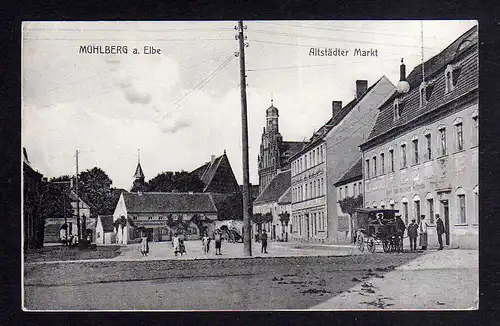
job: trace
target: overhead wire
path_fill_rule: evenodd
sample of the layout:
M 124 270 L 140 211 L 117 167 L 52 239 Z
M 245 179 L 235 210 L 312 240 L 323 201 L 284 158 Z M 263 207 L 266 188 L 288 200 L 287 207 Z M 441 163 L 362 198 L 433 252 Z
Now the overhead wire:
M 266 24 L 278 26 L 284 26 L 288 27 L 301 28 L 321 30 L 326 30 L 337 31 L 357 33 L 361 34 L 378 35 L 393 36 L 397 36 L 411 38 L 415 38 L 415 36 L 407 34 L 395 33 L 386 33 L 376 32 L 369 30 L 362 30 L 362 31 L 354 29 L 355 30 L 350 30 L 343 28 L 332 27 L 306 26 L 297 24 L 297 25 L 286 24 L 270 22 L 255 21 L 255 23 L 262 24 Z M 428 37 L 431 38 L 443 39 L 445 38 L 439 37 Z
M 173 114 L 180 106 L 178 104 L 193 92 L 198 89 L 199 91 L 209 82 L 221 71 L 225 68 L 234 57 L 234 54 L 231 54 L 227 59 L 211 72 L 196 85 L 191 89 L 187 92 L 180 98 L 173 103 L 175 107 L 172 111 L 162 114 L 161 114 L 154 118 L 154 122 L 159 122 Z

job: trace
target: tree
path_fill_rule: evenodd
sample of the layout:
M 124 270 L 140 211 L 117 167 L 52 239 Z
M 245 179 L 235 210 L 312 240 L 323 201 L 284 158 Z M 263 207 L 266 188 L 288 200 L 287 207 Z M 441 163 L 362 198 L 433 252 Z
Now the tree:
M 356 208 L 360 208 L 363 207 L 363 197 L 364 196 L 360 195 L 356 197 L 346 197 L 338 202 L 343 213 L 349 215 L 349 222 L 351 233 L 351 242 L 355 242 L 353 231 L 353 216 L 355 212 Z
M 135 183 L 135 181 L 130 191 L 133 192 L 146 192 L 150 191 L 148 182 L 143 183 L 145 184 Z
M 199 177 L 195 174 L 189 173 L 185 171 L 175 172 L 167 171 L 159 174 L 150 180 L 149 181 L 148 187 L 147 191 L 154 192 L 170 192 L 174 191 L 185 192 L 202 192 L 204 188 L 204 184 Z
M 120 218 L 114 221 L 114 223 L 113 223 L 116 230 L 116 232 L 118 232 L 118 228 L 121 227 L 121 231 L 122 237 L 121 236 L 122 241 L 122 245 L 123 243 L 124 227 L 125 228 L 127 224 L 127 218 L 126 220 L 125 216 L 121 216 Z
M 280 213 L 279 216 L 280 222 L 281 222 L 283 227 L 282 232 L 282 239 L 285 238 L 284 234 L 286 231 L 286 243 L 288 240 L 288 231 L 287 229 L 290 218 L 290 214 L 287 212 L 283 212 L 285 213 Z
M 49 217 L 58 218 L 62 218 L 65 216 L 69 218 L 72 217 L 73 212 L 69 195 L 69 186 L 64 184 L 60 184 L 46 183 L 39 198 L 38 197 L 40 207 L 40 211 L 41 215 L 44 220 Z
M 103 170 L 95 166 L 94 168 L 84 171 L 79 174 L 79 196 L 86 202 L 94 208 L 91 212 L 91 217 L 96 217 L 100 214 L 102 215 L 114 211 L 111 189 L 112 180 L 108 176 Z
M 256 213 L 251 215 L 253 223 L 257 224 L 257 232 L 260 236 L 262 229 L 262 224 L 272 222 L 272 215 L 270 212 L 264 213 L 266 214 Z

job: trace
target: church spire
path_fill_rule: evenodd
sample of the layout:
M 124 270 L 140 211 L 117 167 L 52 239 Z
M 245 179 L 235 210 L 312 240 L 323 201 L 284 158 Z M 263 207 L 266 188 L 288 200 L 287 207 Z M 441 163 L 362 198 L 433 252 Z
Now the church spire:
M 135 180 L 138 180 L 144 182 L 144 178 L 145 178 L 140 162 L 140 150 L 138 150 L 138 162 L 134 176 Z

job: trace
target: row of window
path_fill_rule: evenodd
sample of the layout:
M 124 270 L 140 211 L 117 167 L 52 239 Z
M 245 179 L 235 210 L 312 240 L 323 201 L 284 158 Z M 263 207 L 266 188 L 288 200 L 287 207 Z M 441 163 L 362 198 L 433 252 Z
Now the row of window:
M 292 188 L 292 201 L 297 202 L 325 195 L 326 193 L 326 189 L 325 185 L 324 178 L 319 178 L 309 182 Z
M 435 211 L 435 202 L 433 196 L 429 193 L 425 198 L 425 204 L 424 211 L 422 211 L 420 196 L 416 195 L 413 198 L 413 208 L 412 213 L 410 216 L 409 206 L 409 202 L 406 197 L 402 197 L 400 211 L 406 225 L 414 218 L 418 223 L 422 214 L 425 215 L 429 224 L 435 224 L 435 212 L 439 213 Z M 466 196 L 465 192 L 462 188 L 458 188 L 456 192 L 456 215 L 458 219 L 457 224 L 467 224 L 468 222 L 466 207 Z M 474 195 L 474 215 L 472 218 L 472 223 L 477 224 L 478 222 L 479 196 L 478 187 L 476 186 L 473 191 Z M 383 200 L 380 204 L 380 206 L 375 202 L 366 206 L 368 207 L 379 208 L 386 208 L 395 209 L 395 204 L 391 198 L 388 208 Z M 441 202 L 442 207 L 441 211 L 445 214 L 451 214 L 449 211 L 449 203 L 445 202 Z M 442 220 L 446 217 L 441 216 Z
M 307 219 L 306 215 L 300 214 L 302 215 L 293 215 L 292 220 L 292 224 L 291 233 L 299 233 L 299 235 L 305 234 L 309 231 L 311 235 L 316 235 L 320 232 L 324 232 L 326 228 L 326 216 L 324 211 L 320 211 L 314 212 L 309 213 L 309 219 Z M 306 224 L 309 223 L 309 225 Z
M 319 146 L 305 154 L 301 157 L 292 162 L 292 175 L 298 174 L 312 167 L 322 163 L 326 160 L 326 156 L 324 151 L 325 147 L 323 144 Z
M 386 173 L 385 158 L 385 153 L 380 153 L 378 157 L 374 156 L 365 160 L 365 174 L 367 178 L 375 177 Z M 453 126 L 454 130 L 453 132 L 454 150 L 458 152 L 464 150 L 464 134 L 463 129 L 464 123 L 462 118 L 457 118 L 454 122 Z M 447 128 L 443 124 L 437 128 L 437 136 L 436 140 L 437 146 L 437 156 L 440 157 L 448 154 Z M 420 164 L 421 155 L 418 135 L 414 135 L 411 140 L 411 165 Z M 424 133 L 424 142 L 425 148 L 424 157 L 424 161 L 429 161 L 433 159 L 433 147 L 432 134 L 429 130 Z M 475 147 L 478 143 L 478 115 L 476 110 L 472 116 L 472 130 L 471 145 Z M 400 169 L 407 168 L 408 164 L 407 153 L 407 145 L 404 141 L 400 146 Z M 388 153 L 388 173 L 395 172 L 395 157 L 394 148 L 390 146 Z
M 359 182 L 352 183 L 352 191 L 349 191 L 349 185 L 344 186 L 340 186 L 338 189 L 338 200 L 341 200 L 347 197 L 356 197 L 363 194 L 362 183 L 361 181 Z

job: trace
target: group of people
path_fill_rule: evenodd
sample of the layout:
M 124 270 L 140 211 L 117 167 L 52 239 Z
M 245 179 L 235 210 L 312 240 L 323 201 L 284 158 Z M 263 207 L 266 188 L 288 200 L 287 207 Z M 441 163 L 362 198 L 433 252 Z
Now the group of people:
M 425 215 L 421 215 L 419 224 L 416 223 L 416 219 L 412 219 L 411 223 L 407 226 L 407 232 L 410 243 L 410 250 L 412 251 L 416 250 L 417 237 L 419 237 L 419 244 L 422 250 L 427 250 L 428 240 L 428 229 L 429 225 L 425 219 Z M 436 231 L 438 239 L 439 246 L 438 250 L 443 250 L 443 243 L 442 236 L 445 232 L 444 224 L 439 214 L 435 214 L 436 218 Z M 401 214 L 396 213 L 396 219 L 398 227 L 400 233 L 403 233 L 406 228 L 401 218 Z
M 214 231 L 215 251 L 215 255 L 222 255 L 221 251 L 222 237 L 222 232 L 218 229 Z M 209 254 L 210 250 L 210 246 L 211 238 L 209 237 L 207 232 L 205 232 L 202 238 L 202 249 L 205 255 Z

